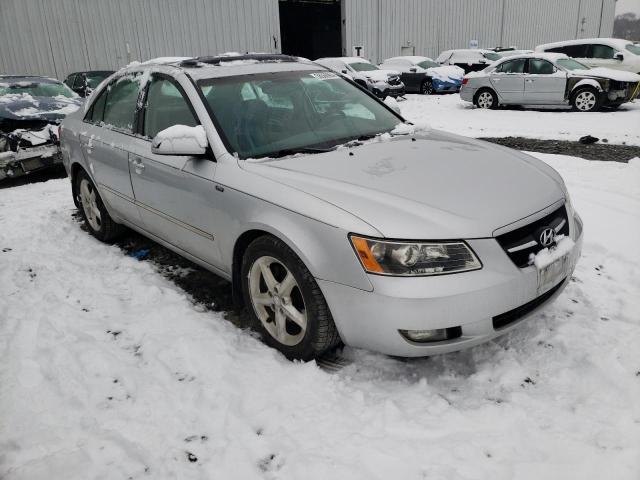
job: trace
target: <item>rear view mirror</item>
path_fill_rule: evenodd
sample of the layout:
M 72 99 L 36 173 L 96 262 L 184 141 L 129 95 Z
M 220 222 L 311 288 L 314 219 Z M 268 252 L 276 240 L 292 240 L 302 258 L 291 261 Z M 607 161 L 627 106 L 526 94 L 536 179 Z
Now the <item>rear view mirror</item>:
M 205 131 L 202 126 L 190 127 L 183 125 L 175 125 L 159 132 L 152 140 L 151 149 L 152 153 L 160 155 L 175 155 L 192 156 L 205 154 L 208 144 Z
M 624 60 L 624 55 L 622 53 L 618 52 L 616 54 L 615 52 L 614 58 L 615 60 L 622 61 Z

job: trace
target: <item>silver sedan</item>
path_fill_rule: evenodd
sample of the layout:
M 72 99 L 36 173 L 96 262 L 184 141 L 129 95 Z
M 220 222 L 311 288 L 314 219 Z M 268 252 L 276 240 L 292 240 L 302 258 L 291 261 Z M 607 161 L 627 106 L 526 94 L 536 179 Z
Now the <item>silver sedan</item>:
M 232 282 L 235 301 L 245 306 L 253 326 L 267 342 L 290 358 L 312 359 L 341 343 L 401 356 L 422 356 L 448 352 L 481 343 L 508 331 L 559 294 L 569 280 L 580 253 L 583 223 L 572 207 L 563 180 L 551 167 L 527 155 L 479 141 L 437 131 L 416 130 L 385 104 L 337 74 L 300 59 L 276 55 L 251 55 L 235 57 L 210 57 L 131 66 L 115 74 L 93 93 L 82 111 L 65 119 L 61 131 L 62 149 L 74 199 L 92 236 L 109 243 L 128 226 Z
M 462 100 L 474 103 L 478 108 L 494 109 L 501 105 L 566 105 L 583 112 L 595 111 L 602 107 L 616 108 L 626 102 L 633 100 L 639 92 L 640 75 L 604 68 L 590 68 L 563 54 L 545 53 L 535 53 L 522 55 L 510 56 L 493 64 L 480 72 L 473 72 L 465 76 L 460 93 Z

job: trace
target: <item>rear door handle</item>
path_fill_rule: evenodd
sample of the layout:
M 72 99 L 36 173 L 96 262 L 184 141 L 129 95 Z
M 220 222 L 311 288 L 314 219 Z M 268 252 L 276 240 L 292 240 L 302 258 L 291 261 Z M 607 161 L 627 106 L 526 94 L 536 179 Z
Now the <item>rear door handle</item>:
M 525 81 L 528 83 L 530 83 L 534 82 L 534 79 L 526 79 Z

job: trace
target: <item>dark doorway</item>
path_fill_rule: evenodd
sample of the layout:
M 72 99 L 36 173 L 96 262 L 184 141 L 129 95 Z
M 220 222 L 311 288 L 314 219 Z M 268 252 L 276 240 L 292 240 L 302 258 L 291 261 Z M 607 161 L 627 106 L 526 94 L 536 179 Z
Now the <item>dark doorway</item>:
M 279 0 L 280 25 L 282 48 L 281 53 L 304 57 L 313 60 L 321 57 L 336 56 L 342 56 L 341 11 L 340 0 Z

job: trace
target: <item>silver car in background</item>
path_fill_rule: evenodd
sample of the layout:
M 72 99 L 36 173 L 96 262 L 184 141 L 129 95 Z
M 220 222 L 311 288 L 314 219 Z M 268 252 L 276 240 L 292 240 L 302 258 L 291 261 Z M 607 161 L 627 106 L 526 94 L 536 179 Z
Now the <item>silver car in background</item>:
M 545 163 L 514 150 L 438 131 L 418 131 L 383 103 L 344 78 L 313 63 L 281 55 L 248 55 L 235 57 L 207 57 L 162 64 L 142 64 L 119 71 L 92 94 L 83 111 L 66 118 L 61 129 L 62 150 L 74 197 L 90 233 L 102 241 L 112 241 L 128 226 L 232 282 L 235 301 L 246 308 L 253 325 L 267 343 L 291 358 L 312 359 L 340 343 L 400 356 L 423 356 L 453 351 L 481 343 L 509 331 L 538 308 L 555 298 L 568 282 L 580 254 L 583 227 L 560 176 Z
M 481 71 L 467 74 L 463 80 L 460 96 L 463 100 L 474 103 L 479 108 L 494 109 L 501 105 L 566 105 L 583 112 L 596 111 L 602 107 L 615 108 L 638 97 L 640 76 L 633 73 L 601 68 L 591 68 L 563 54 L 551 53 L 533 53 L 531 54 L 510 56 Z

